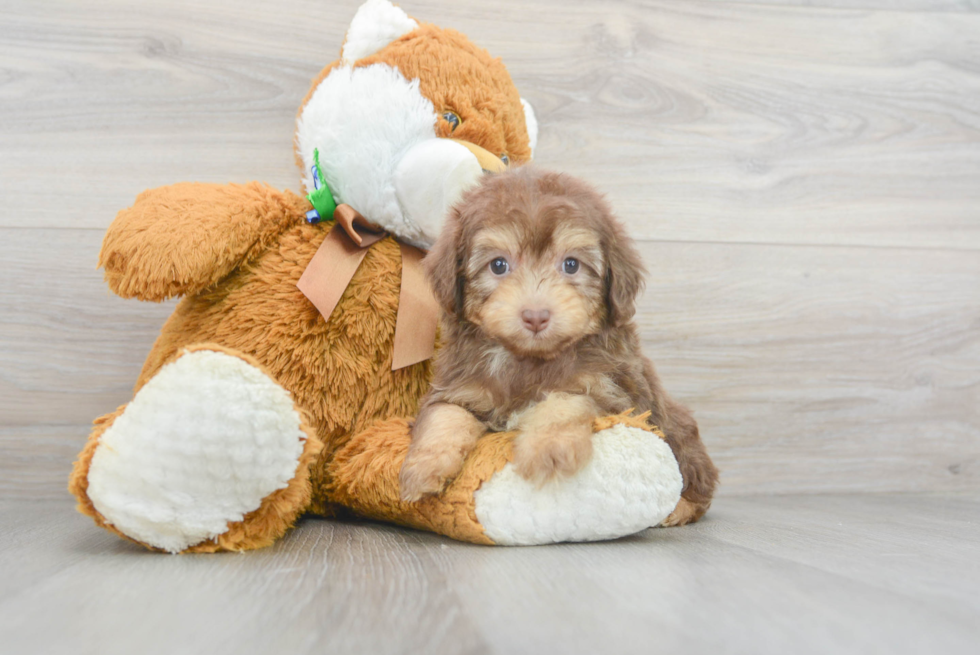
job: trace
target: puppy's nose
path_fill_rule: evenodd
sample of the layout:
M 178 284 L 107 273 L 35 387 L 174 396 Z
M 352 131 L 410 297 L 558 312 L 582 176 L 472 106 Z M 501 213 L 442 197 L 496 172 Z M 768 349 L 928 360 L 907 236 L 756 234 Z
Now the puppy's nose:
M 524 309 L 522 312 L 522 319 L 524 326 L 535 334 L 542 331 L 547 327 L 550 317 L 550 311 L 546 309 Z

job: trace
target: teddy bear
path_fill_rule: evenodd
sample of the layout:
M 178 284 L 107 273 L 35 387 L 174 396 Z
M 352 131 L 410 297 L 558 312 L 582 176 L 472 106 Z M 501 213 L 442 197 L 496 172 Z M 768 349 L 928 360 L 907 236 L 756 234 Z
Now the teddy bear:
M 369 0 L 356 11 L 338 59 L 317 75 L 298 113 L 294 147 L 307 197 L 255 182 L 228 185 L 182 183 L 146 191 L 118 215 L 106 233 L 98 261 L 111 291 L 123 297 L 155 302 L 182 297 L 150 351 L 129 403 L 97 419 L 68 482 L 81 510 L 102 527 L 153 550 L 177 553 L 249 550 L 274 544 L 303 515 L 354 515 L 437 532 L 456 539 L 485 544 L 534 544 L 614 538 L 659 524 L 677 504 L 682 482 L 670 448 L 646 417 L 627 414 L 596 419 L 593 461 L 573 477 L 539 488 L 516 475 L 510 462 L 513 433 L 488 434 L 468 458 L 462 473 L 439 494 L 409 504 L 398 497 L 398 472 L 408 447 L 411 421 L 430 380 L 438 310 L 420 273 L 419 260 L 437 236 L 447 209 L 484 175 L 530 161 L 538 128 L 531 106 L 521 98 L 504 65 L 456 31 L 420 22 L 386 0 Z

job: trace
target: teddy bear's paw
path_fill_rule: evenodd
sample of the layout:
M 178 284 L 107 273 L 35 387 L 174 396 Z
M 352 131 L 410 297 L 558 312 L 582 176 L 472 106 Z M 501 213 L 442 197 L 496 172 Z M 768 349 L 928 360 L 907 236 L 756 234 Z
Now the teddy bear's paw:
M 181 551 L 226 532 L 230 525 L 261 506 L 264 498 L 285 487 L 295 478 L 307 437 L 290 394 L 259 369 L 234 355 L 211 350 L 195 350 L 162 367 L 102 435 L 89 467 L 87 495 L 106 522 L 136 541 L 171 552 Z
M 558 477 L 542 487 L 522 477 L 513 463 L 509 463 L 474 493 L 475 513 L 487 537 L 498 545 L 531 545 L 573 541 L 594 541 L 621 537 L 659 524 L 677 505 L 682 486 L 681 475 L 669 445 L 655 434 L 635 427 L 618 424 L 592 435 L 592 458 L 572 477 Z

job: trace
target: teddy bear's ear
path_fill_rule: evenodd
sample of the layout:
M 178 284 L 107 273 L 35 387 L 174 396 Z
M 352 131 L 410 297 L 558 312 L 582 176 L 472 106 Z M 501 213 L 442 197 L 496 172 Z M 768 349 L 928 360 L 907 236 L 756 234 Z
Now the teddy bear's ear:
M 347 65 L 357 60 L 374 54 L 396 39 L 418 28 L 418 23 L 412 19 L 402 10 L 387 0 L 367 0 L 357 11 L 348 30 L 342 52 L 342 58 Z
M 521 98 L 521 102 L 524 112 L 527 131 L 529 136 L 531 153 L 532 159 L 537 145 L 538 131 L 538 125 L 535 113 L 532 106 L 523 98 Z

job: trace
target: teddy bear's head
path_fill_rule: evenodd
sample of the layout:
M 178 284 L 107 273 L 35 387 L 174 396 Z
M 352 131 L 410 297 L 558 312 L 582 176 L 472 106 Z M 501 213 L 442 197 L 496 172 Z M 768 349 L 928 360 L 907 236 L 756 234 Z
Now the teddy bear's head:
M 436 239 L 448 208 L 485 173 L 530 160 L 538 129 L 531 107 L 521 98 L 503 64 L 457 32 L 418 22 L 386 0 L 369 0 L 359 8 L 349 28 L 340 60 L 327 66 L 315 80 L 298 114 L 295 146 L 307 192 L 314 191 L 313 150 L 319 151 L 320 170 L 338 203 L 347 203 L 372 222 L 414 245 L 428 247 Z

